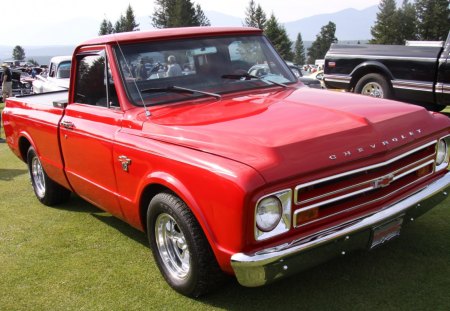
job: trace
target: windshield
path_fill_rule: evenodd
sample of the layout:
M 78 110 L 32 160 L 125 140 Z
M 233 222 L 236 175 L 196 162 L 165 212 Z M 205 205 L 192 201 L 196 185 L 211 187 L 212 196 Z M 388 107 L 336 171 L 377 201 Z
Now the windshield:
M 60 63 L 57 70 L 56 78 L 61 79 L 70 78 L 70 75 L 71 61 L 66 61 Z
M 117 46 L 115 51 L 119 64 L 122 77 L 130 100 L 137 105 L 142 105 L 142 100 L 147 105 L 152 105 L 193 98 L 207 96 L 204 92 L 216 94 L 221 94 L 258 88 L 277 86 L 297 82 L 296 78 L 270 44 L 264 36 L 241 36 L 176 40 L 159 42 L 147 42 Z M 188 88 L 197 92 L 174 92 L 173 87 Z

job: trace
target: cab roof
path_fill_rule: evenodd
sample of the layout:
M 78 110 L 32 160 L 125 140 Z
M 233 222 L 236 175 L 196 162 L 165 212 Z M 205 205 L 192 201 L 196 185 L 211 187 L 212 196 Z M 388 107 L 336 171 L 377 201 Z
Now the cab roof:
M 113 34 L 101 36 L 84 42 L 81 44 L 82 46 L 91 45 L 109 44 L 130 42 L 147 40 L 176 39 L 190 37 L 196 37 L 220 35 L 249 34 L 261 34 L 263 31 L 257 28 L 237 27 L 184 27 L 182 28 L 173 28 L 157 29 L 149 31 L 137 31 Z

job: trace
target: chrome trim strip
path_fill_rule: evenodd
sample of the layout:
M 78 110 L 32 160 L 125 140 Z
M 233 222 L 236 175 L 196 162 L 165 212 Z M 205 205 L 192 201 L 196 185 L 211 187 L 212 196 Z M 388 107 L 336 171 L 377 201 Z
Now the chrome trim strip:
M 370 238 L 370 233 L 373 227 L 391 220 L 395 219 L 401 215 L 405 214 L 415 218 L 438 204 L 447 198 L 450 187 L 450 172 L 410 196 L 375 213 L 362 218 L 350 221 L 342 225 L 328 229 L 310 236 L 298 239 L 253 253 L 237 253 L 231 256 L 231 265 L 238 281 L 241 285 L 253 287 L 263 285 L 292 274 L 311 266 L 309 259 L 314 258 L 313 264 L 336 256 L 339 250 L 343 251 L 366 248 Z
M 423 145 L 401 155 L 391 159 L 387 161 L 361 168 L 327 177 L 306 183 L 298 185 L 294 188 L 294 204 L 299 205 L 300 203 L 298 199 L 298 189 L 324 182 L 343 177 L 364 171 L 373 169 L 385 166 L 390 164 L 410 155 L 437 143 L 439 140 L 435 140 Z
M 445 83 L 440 82 L 436 84 L 436 90 L 437 92 L 441 92 L 446 94 L 450 94 L 450 84 L 447 84 Z
M 400 89 L 406 89 L 410 90 L 423 91 L 432 92 L 433 90 L 433 83 L 431 82 L 421 82 L 406 80 L 391 80 L 393 88 Z
M 295 202 L 298 204 L 305 204 L 309 202 L 317 200 L 340 193 L 340 192 L 344 192 L 348 190 L 362 186 L 366 184 L 371 184 L 375 181 L 385 176 L 392 174 L 395 175 L 393 181 L 397 180 L 402 177 L 422 167 L 430 164 L 434 162 L 434 158 L 437 152 L 425 158 L 410 164 L 407 167 L 414 167 L 406 172 L 396 177 L 395 174 L 402 170 L 406 168 L 404 167 L 378 177 L 370 180 L 367 180 L 363 182 L 331 192 L 320 195 L 306 200 L 302 200 L 301 202 Z M 424 164 L 422 162 L 428 158 L 433 158 L 433 159 Z M 314 207 L 302 207 L 301 210 L 305 210 Z M 356 195 L 360 193 L 360 191 L 356 191 L 352 193 Z M 372 187 L 366 189 L 369 191 L 374 189 L 373 185 Z M 417 167 L 417 165 L 420 163 L 421 166 Z M 343 199 L 343 197 L 338 199 Z
M 297 225 L 296 221 L 296 217 L 295 216 L 294 219 L 294 228 L 300 228 L 314 223 L 320 221 L 325 220 L 331 217 L 349 212 L 356 210 L 360 208 L 379 201 L 386 199 L 395 194 L 403 190 L 413 184 L 418 182 L 431 175 L 435 172 L 433 171 L 426 175 L 425 175 L 411 183 L 395 190 L 385 195 L 386 196 L 379 197 L 371 201 L 368 201 L 358 205 L 356 205 L 352 207 L 327 216 L 323 217 L 322 218 L 313 220 L 303 224 Z M 294 217 L 297 213 L 297 210 L 294 214 Z
M 436 58 L 422 57 L 418 57 L 396 56 L 383 56 L 372 55 L 350 54 L 334 54 L 330 53 L 324 57 L 328 60 L 335 58 L 342 59 L 353 59 L 374 60 L 394 60 L 415 61 L 431 62 L 435 63 L 437 60 Z
M 337 75 L 325 74 L 324 77 L 324 81 L 329 82 L 346 83 L 350 83 L 351 77 L 352 76 L 346 75 Z

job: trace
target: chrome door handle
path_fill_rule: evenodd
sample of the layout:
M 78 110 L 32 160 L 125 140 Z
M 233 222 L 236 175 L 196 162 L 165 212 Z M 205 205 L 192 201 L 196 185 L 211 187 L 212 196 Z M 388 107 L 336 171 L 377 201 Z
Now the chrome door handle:
M 62 126 L 67 129 L 73 129 L 75 127 L 73 122 L 69 121 L 63 120 L 61 123 Z

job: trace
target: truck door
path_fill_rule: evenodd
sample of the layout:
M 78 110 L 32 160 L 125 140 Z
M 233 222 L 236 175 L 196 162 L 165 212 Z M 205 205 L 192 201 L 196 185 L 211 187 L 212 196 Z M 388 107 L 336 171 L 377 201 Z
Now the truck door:
M 436 100 L 438 104 L 445 105 L 450 105 L 450 32 L 445 44 L 444 49 L 441 55 L 439 60 L 437 80 L 436 87 Z
M 76 80 L 72 85 L 74 96 L 74 101 L 68 104 L 60 125 L 61 147 L 65 163 L 65 172 L 72 187 L 77 194 L 93 204 L 103 208 L 118 217 L 122 217 L 119 202 L 116 196 L 117 188 L 112 155 L 115 134 L 120 129 L 123 113 L 119 108 L 114 85 L 110 75 L 107 56 L 104 50 L 94 50 L 81 51 L 77 57 L 75 72 Z

